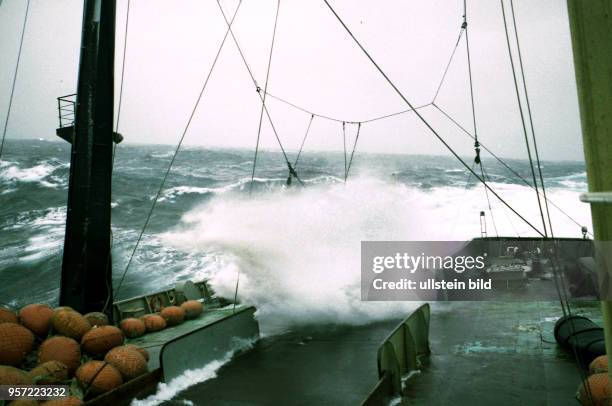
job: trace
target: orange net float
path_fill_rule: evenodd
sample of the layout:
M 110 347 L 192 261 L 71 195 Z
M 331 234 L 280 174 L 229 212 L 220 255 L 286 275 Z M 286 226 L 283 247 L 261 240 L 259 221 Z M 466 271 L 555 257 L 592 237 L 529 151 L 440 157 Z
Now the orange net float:
M 582 405 L 595 406 L 609 406 L 611 398 L 610 383 L 608 372 L 605 373 L 597 373 L 590 376 L 580 385 L 579 392 L 579 398 Z M 588 385 L 589 391 L 586 388 Z
M 139 352 L 144 358 L 148 363 L 149 360 L 149 354 L 147 350 L 143 348 L 133 344 L 126 344 L 125 347 L 128 347 L 133 349 Z
M 108 325 L 110 326 L 102 326 L 93 328 L 84 334 L 81 340 L 81 347 L 87 352 L 93 355 L 103 355 L 111 349 L 123 344 L 124 338 L 123 332 L 117 327 Z
M 30 374 L 36 383 L 37 384 L 58 384 L 69 379 L 69 374 L 68 367 L 60 361 L 51 360 L 43 363 L 37 366 L 30 371 Z
M 70 395 L 72 396 L 62 397 L 64 398 L 55 399 L 44 402 L 39 405 L 43 406 L 80 406 L 85 405 L 83 401 L 77 397 Z
M 14 323 L 9 322 L 0 324 L 0 364 L 16 366 L 21 363 L 28 353 L 32 350 L 34 342 L 34 334 L 24 326 Z
M 147 332 L 153 332 L 161 330 L 166 327 L 166 320 L 159 315 L 152 314 L 142 316 L 141 320 L 144 322 Z
M 0 324 L 8 322 L 13 323 L 18 323 L 18 318 L 14 311 L 8 308 L 4 307 L 0 307 Z
M 99 312 L 91 312 L 86 314 L 85 313 L 84 317 L 91 325 L 92 326 L 99 326 L 97 327 L 109 325 L 109 321 L 108 318 L 105 313 Z
M 185 319 L 189 320 L 190 319 L 194 319 L 200 316 L 204 309 L 202 304 L 197 300 L 190 300 L 183 302 L 180 306 L 185 312 Z
M 161 317 L 165 319 L 168 326 L 174 326 L 180 324 L 184 321 L 185 315 L 185 311 L 181 307 L 175 306 L 170 306 L 162 309 L 160 313 Z
M 0 365 L 0 385 L 32 385 L 33 383 L 32 377 L 25 371 L 11 366 Z
M 603 355 L 596 357 L 589 365 L 589 374 L 593 374 L 605 372 L 608 372 L 608 360 L 607 355 Z
M 72 373 L 76 370 L 80 363 L 81 355 L 81 350 L 78 342 L 71 338 L 62 336 L 54 336 L 44 341 L 39 348 L 38 357 L 39 365 L 49 361 L 58 361 L 64 364 L 68 369 L 69 373 Z
M 106 362 L 93 360 L 95 361 L 89 361 L 80 366 L 76 372 L 76 378 L 85 391 L 89 391 L 95 395 L 98 395 L 109 391 L 121 385 L 123 381 L 121 374 L 116 368 Z
M 72 338 L 79 341 L 85 333 L 91 329 L 91 325 L 83 315 L 73 310 L 63 309 L 61 310 L 56 310 L 52 319 L 52 324 L 55 331 L 64 336 Z
M 45 337 L 48 335 L 51 325 L 51 321 L 53 317 L 54 313 L 53 309 L 49 306 L 45 304 L 29 304 L 20 309 L 19 314 L 19 318 L 22 324 L 32 331 L 35 334 L 40 337 Z
M 130 338 L 134 338 L 142 336 L 146 332 L 146 328 L 145 324 L 142 320 L 135 318 L 125 318 L 120 323 L 120 329 L 122 330 L 126 337 Z
M 105 361 L 116 368 L 121 374 L 125 381 L 128 381 L 148 372 L 148 366 L 147 362 L 140 352 L 133 348 L 125 346 L 120 346 L 113 349 L 107 353 L 104 359 Z

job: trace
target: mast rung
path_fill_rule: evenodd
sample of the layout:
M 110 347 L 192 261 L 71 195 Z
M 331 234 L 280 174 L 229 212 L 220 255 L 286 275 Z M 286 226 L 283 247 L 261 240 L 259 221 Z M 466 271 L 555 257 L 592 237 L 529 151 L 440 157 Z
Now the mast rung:
M 580 195 L 580 201 L 587 203 L 594 204 L 608 204 L 612 203 L 612 192 L 609 191 L 605 192 L 594 192 L 584 193 Z

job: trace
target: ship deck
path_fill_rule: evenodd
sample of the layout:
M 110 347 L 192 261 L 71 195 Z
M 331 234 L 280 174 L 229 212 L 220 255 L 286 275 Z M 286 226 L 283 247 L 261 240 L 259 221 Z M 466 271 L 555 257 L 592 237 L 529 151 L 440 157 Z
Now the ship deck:
M 579 368 L 572 355 L 557 346 L 553 335 L 554 323 L 562 314 L 559 302 L 457 302 L 435 305 L 432 311 L 430 339 L 432 353 L 422 371 L 405 382 L 405 390 L 401 405 L 444 405 L 448 404 L 467 405 L 545 405 L 556 406 L 576 404 L 575 394 L 581 379 Z M 586 316 L 597 322 L 601 321 L 599 302 L 583 302 L 572 305 L 572 312 Z
M 388 333 L 400 320 L 355 327 L 327 326 L 306 327 L 281 335 L 265 338 L 259 341 L 255 348 L 234 359 L 219 370 L 216 378 L 194 386 L 178 394 L 174 400 L 190 400 L 195 404 L 222 405 L 357 405 L 361 403 L 378 379 L 376 366 L 378 346 Z
M 581 377 L 578 368 L 571 355 L 558 347 L 553 338 L 554 322 L 562 314 L 557 302 L 449 302 L 433 304 L 430 328 L 431 354 L 421 371 L 405 381 L 404 397 L 395 404 L 408 405 L 444 405 L 448 404 L 491 405 L 575 405 L 574 396 Z M 178 394 L 173 400 L 190 400 L 196 404 L 219 405 L 359 405 L 378 380 L 376 355 L 379 344 L 399 321 L 389 321 L 358 327 L 321 326 L 303 328 L 278 336 L 264 338 L 250 351 L 236 358 L 221 368 L 215 378 L 192 387 Z M 598 322 L 601 318 L 597 302 L 585 302 L 573 307 L 575 313 L 583 314 Z

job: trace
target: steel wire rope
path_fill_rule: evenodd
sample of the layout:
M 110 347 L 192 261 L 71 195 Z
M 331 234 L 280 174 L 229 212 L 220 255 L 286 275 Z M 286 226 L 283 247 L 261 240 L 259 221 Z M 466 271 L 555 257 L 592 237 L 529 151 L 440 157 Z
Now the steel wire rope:
M 541 236 L 545 236 L 542 232 L 512 207 L 476 173 L 472 169 L 453 149 L 438 133 L 424 117 L 419 112 L 415 110 L 415 114 L 419 119 L 430 131 L 451 153 L 462 165 L 472 172 L 475 178 L 476 178 L 488 188 L 491 193 L 495 196 L 515 214 Z M 412 103 L 410 103 L 400 90 L 374 60 L 369 53 L 357 39 L 352 32 L 336 12 L 330 4 L 328 0 L 323 0 L 323 1 L 349 35 L 379 72 L 387 82 L 409 107 L 414 110 Z
M 18 51 L 16 64 L 15 69 L 13 76 L 7 111 L 3 129 L 2 138 L 0 142 L 0 161 L 2 158 L 7 130 L 12 108 L 13 101 L 17 78 L 20 64 L 25 33 L 28 19 L 29 15 L 30 4 L 30 0 L 27 0 L 26 6 L 20 38 Z
M 205 79 L 195 103 L 182 133 L 174 151 L 171 159 L 161 182 L 142 228 L 130 256 L 117 288 L 115 292 L 119 292 L 142 238 L 151 218 L 166 181 L 179 151 L 194 117 L 205 90 L 216 65 L 229 33 L 229 28 L 225 33 L 214 59 L 210 69 Z M 229 26 L 231 26 L 242 4 L 242 0 L 239 1 Z

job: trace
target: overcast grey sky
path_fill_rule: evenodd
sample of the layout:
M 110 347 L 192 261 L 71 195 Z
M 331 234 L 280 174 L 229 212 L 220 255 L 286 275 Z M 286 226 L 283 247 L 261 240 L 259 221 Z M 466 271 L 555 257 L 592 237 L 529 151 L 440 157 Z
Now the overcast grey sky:
M 120 131 L 128 142 L 176 144 L 227 27 L 214 0 L 131 0 L 124 92 Z M 277 37 L 268 91 L 316 112 L 356 122 L 407 108 L 347 35 L 321 0 L 281 0 Z M 330 0 L 332 5 L 410 101 L 416 105 L 430 103 L 460 31 L 463 0 Z M 541 158 L 546 159 L 583 159 L 578 109 L 565 0 L 515 0 L 517 21 Z M 80 0 L 32 0 L 8 133 L 9 138 L 37 137 L 55 140 L 54 130 L 57 124 L 56 97 L 76 91 L 82 5 Z M 527 157 L 505 41 L 500 4 L 498 0 L 468 0 L 468 15 L 479 137 L 500 156 Z M 185 144 L 253 148 L 256 139 L 260 102 L 233 42 L 228 38 L 187 137 Z M 358 149 L 364 151 L 421 154 L 448 154 L 413 113 L 363 125 Z M 233 28 L 258 81 L 263 86 L 277 0 L 244 0 Z M 4 123 L 26 0 L 4 0 L 0 7 L 0 123 Z M 464 40 L 436 102 L 472 131 Z M 290 151 L 298 148 L 310 116 L 269 99 L 269 107 L 283 143 Z M 341 124 L 315 118 L 305 150 L 342 150 Z M 421 112 L 461 154 L 472 155 L 472 142 L 432 108 Z M 117 0 L 117 73 L 120 69 L 127 0 Z M 266 122 L 262 133 L 262 148 L 278 147 Z M 221 0 L 227 13 L 233 13 L 236 0 Z M 355 127 L 347 127 L 351 143 Z

